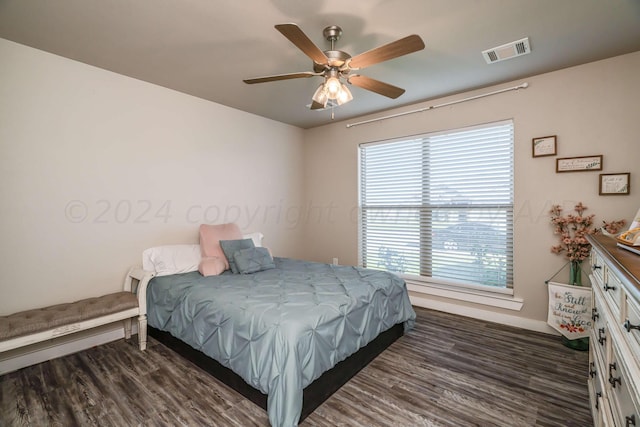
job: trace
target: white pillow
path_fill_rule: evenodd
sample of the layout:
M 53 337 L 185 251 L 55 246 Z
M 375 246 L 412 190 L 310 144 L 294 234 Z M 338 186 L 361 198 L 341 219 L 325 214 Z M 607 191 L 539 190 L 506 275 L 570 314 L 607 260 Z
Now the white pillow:
M 142 257 L 143 269 L 147 271 L 155 272 L 156 276 L 162 276 L 197 271 L 201 258 L 200 244 L 183 244 L 181 245 L 175 245 L 161 246 L 149 248 L 144 251 Z
M 254 233 L 245 234 L 243 235 L 243 239 L 252 239 L 255 247 L 262 247 L 262 242 L 264 235 L 260 232 L 252 232 Z

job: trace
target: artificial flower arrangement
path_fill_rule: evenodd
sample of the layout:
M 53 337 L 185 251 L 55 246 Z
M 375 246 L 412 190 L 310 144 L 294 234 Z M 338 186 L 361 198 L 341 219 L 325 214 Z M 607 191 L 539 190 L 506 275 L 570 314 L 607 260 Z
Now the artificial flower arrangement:
M 596 234 L 604 230 L 605 233 L 613 235 L 619 232 L 626 222 L 624 219 L 609 222 L 603 221 L 603 227 L 594 229 L 593 225 L 595 214 L 583 215 L 587 208 L 580 201 L 574 208 L 576 214 L 562 215 L 563 208 L 559 205 L 553 205 L 550 212 L 551 216 L 551 222 L 554 227 L 554 234 L 559 234 L 559 244 L 551 247 L 551 252 L 558 254 L 564 253 L 570 264 L 570 284 L 581 285 L 581 280 L 580 265 L 582 261 L 589 257 L 591 246 L 585 236 L 592 234 Z

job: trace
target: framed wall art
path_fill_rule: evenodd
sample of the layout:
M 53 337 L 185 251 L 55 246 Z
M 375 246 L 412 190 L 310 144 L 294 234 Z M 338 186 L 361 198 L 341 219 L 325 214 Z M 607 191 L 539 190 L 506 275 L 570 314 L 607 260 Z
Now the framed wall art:
M 556 155 L 557 151 L 557 138 L 554 134 L 553 136 L 549 136 L 537 138 L 532 138 L 532 156 L 535 157 L 551 156 Z
M 612 173 L 608 174 L 600 174 L 599 187 L 599 195 L 628 195 L 630 192 L 630 173 Z
M 564 158 L 560 158 L 556 159 L 556 172 L 568 172 L 591 171 L 595 171 L 602 170 L 603 166 L 603 155 L 595 155 L 591 156 L 587 156 Z

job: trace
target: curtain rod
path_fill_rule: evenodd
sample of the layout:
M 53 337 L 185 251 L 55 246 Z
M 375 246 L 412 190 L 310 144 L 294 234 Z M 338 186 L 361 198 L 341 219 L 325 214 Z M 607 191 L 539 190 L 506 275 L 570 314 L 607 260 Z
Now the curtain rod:
M 527 88 L 530 85 L 526 82 L 516 86 L 507 88 L 491 92 L 470 97 L 445 103 L 422 108 L 420 109 L 404 112 L 386 116 L 363 121 L 354 123 L 347 124 L 346 127 L 349 128 L 360 125 L 384 120 L 421 112 L 455 104 L 489 96 L 509 91 Z

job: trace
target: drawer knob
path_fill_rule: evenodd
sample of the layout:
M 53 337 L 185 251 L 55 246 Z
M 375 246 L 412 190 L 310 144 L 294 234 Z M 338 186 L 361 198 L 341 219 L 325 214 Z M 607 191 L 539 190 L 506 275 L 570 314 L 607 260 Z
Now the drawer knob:
M 632 325 L 629 319 L 626 319 L 623 325 L 627 332 L 631 332 L 632 329 L 640 330 L 640 325 Z
M 606 340 L 606 337 L 604 336 L 605 330 L 604 328 L 600 328 L 599 330 L 598 328 L 598 342 L 603 346 Z
M 635 415 L 630 415 L 632 416 L 626 416 L 625 419 L 625 427 L 634 426 L 636 426 L 635 417 Z
M 608 380 L 614 389 L 616 387 L 616 383 L 620 385 L 621 385 L 621 377 L 613 377 L 613 371 L 617 370 L 617 365 L 615 362 L 609 364 L 609 378 Z
M 592 320 L 595 322 L 598 318 L 599 320 L 599 315 L 597 311 L 597 308 L 593 307 L 595 308 L 592 308 Z
M 617 382 L 620 386 L 621 384 L 621 377 L 609 377 L 609 381 L 613 388 L 615 388 Z
M 601 269 L 602 267 L 603 266 L 597 265 L 594 264 L 592 267 L 593 270 Z
M 604 284 L 603 288 L 605 292 L 610 290 L 614 290 L 617 288 L 614 286 L 607 286 L 609 285 L 605 283 L 605 286 Z

